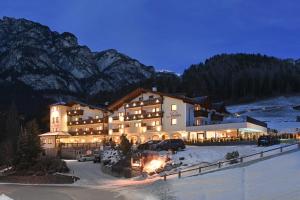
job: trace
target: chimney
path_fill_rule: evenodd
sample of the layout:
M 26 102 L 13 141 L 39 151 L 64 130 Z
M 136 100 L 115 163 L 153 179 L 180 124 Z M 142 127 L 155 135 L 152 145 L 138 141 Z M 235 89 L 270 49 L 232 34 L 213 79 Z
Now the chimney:
M 157 87 L 152 87 L 152 91 L 155 92 L 157 92 Z

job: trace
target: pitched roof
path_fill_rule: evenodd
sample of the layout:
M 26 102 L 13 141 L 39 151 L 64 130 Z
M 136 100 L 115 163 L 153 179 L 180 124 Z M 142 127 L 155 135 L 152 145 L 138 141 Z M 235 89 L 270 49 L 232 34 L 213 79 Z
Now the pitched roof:
M 61 105 L 70 107 L 74 105 L 78 105 L 86 107 L 89 107 L 91 109 L 96 109 L 104 111 L 109 111 L 104 107 L 90 105 L 79 101 L 71 101 L 66 103 L 64 102 L 60 102 L 53 104 L 52 104 L 49 106 Z
M 124 96 L 120 99 L 114 102 L 108 106 L 108 109 L 111 110 L 115 110 L 119 108 L 124 104 L 128 102 L 142 94 L 147 92 L 159 95 L 160 96 L 166 96 L 172 98 L 179 99 L 186 103 L 193 104 L 202 104 L 202 102 L 197 100 L 198 99 L 194 99 L 183 96 L 179 96 L 171 94 L 154 91 L 153 91 L 149 89 L 141 88 L 137 88 L 137 89 Z

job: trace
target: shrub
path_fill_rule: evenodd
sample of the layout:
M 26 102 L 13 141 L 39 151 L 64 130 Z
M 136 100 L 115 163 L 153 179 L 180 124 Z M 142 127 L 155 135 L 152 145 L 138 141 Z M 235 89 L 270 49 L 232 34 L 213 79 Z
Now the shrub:
M 225 160 L 230 160 L 230 164 L 233 164 L 238 162 L 237 159 L 239 156 L 239 152 L 238 151 L 234 151 L 232 152 L 228 152 L 225 157 L 227 159 Z

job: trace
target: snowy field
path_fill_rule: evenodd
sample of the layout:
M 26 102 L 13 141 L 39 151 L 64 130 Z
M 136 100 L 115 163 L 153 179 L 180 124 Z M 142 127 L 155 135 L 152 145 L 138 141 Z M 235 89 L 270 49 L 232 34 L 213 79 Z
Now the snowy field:
M 289 129 L 300 128 L 300 122 L 296 122 L 296 116 L 300 116 L 300 111 L 292 108 L 300 105 L 300 96 L 295 96 L 285 97 L 281 97 L 273 98 L 274 99 L 265 100 L 247 104 L 236 105 L 227 107 L 228 111 L 233 113 L 237 113 L 241 115 L 247 115 L 255 118 L 262 121 L 266 122 L 270 128 L 276 129 L 280 131 L 284 131 L 285 129 Z
M 126 191 L 121 192 L 129 199 L 137 199 L 154 200 L 159 199 L 172 200 L 176 199 L 181 200 L 222 200 L 226 199 L 239 200 L 281 200 L 285 199 L 292 200 L 298 200 L 300 195 L 300 158 L 300 151 L 280 156 L 244 167 L 225 170 L 213 173 L 198 176 L 188 177 L 180 179 L 170 179 L 165 182 L 161 180 L 145 187 L 141 187 L 131 190 L 130 194 Z
M 197 165 L 200 163 L 213 163 L 215 162 L 224 160 L 225 156 L 228 152 L 238 151 L 241 157 L 242 156 L 243 156 L 256 153 L 270 149 L 272 149 L 281 146 L 279 145 L 275 145 L 267 147 L 259 147 L 256 145 L 238 145 L 236 146 L 187 146 L 185 150 L 181 151 L 174 155 L 170 156 L 172 160 L 176 163 L 178 163 L 182 162 L 182 166 L 180 168 L 182 169 Z M 184 160 L 180 160 L 181 157 L 184 157 Z M 161 154 L 165 154 L 168 152 L 165 152 Z

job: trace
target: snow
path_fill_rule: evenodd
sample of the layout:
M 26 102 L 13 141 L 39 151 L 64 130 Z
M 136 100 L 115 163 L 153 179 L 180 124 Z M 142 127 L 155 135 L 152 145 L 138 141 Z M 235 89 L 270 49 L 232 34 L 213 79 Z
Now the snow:
M 300 193 L 299 186 L 300 188 L 300 159 L 299 161 L 300 151 L 297 152 L 286 154 L 262 161 L 243 167 L 238 167 L 207 174 L 197 176 L 187 177 L 179 179 L 177 178 L 169 179 L 166 181 L 160 180 L 146 186 L 130 188 L 130 191 L 119 191 L 129 199 L 145 199 L 154 200 L 158 199 L 197 200 L 212 200 L 235 199 L 258 200 L 266 199 L 279 200 L 285 199 L 294 200 L 298 200 Z
M 240 156 L 243 156 L 256 153 L 270 149 L 276 148 L 285 144 L 280 144 L 282 145 L 276 145 L 265 147 L 259 147 L 256 145 L 248 145 L 226 146 L 187 146 L 185 150 L 177 152 L 177 154 L 171 155 L 168 152 L 164 151 L 160 153 L 163 155 L 169 154 L 169 156 L 175 164 L 182 162 L 180 169 L 184 169 L 201 164 L 214 163 L 220 161 L 225 160 L 225 155 L 229 152 L 238 151 Z M 184 157 L 184 160 L 180 160 L 181 157 Z
M 121 159 L 121 155 L 119 151 L 114 149 L 108 149 L 104 151 L 103 150 L 102 159 L 104 161 L 110 161 L 111 166 L 112 165 L 115 164 Z
M 279 97 L 261 101 L 256 102 L 247 104 L 235 105 L 227 107 L 228 111 L 234 113 L 241 115 L 247 115 L 267 123 L 269 128 L 276 129 L 282 132 L 287 131 L 287 133 L 290 129 L 295 130 L 296 128 L 300 128 L 300 122 L 296 122 L 296 117 L 300 115 L 300 111 L 293 108 L 295 106 L 300 106 L 300 96 L 293 96 L 287 97 L 281 96 L 283 97 Z
M 4 194 L 1 194 L 0 196 L 0 200 L 13 200 L 13 199 L 9 197 Z

